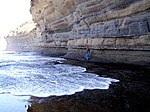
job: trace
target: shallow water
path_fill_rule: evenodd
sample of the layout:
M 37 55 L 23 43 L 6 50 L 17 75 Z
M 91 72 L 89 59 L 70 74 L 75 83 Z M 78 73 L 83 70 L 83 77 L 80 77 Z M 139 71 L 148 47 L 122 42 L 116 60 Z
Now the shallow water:
M 0 112 L 26 112 L 28 108 L 28 104 L 29 105 L 31 104 L 28 102 L 30 98 L 29 96 L 16 96 L 9 94 L 0 94 Z
M 118 82 L 118 80 L 109 78 L 100 77 L 97 75 L 93 73 L 88 73 L 86 72 L 86 68 L 78 66 L 75 66 L 67 64 L 62 64 L 65 59 L 61 58 L 42 56 L 36 53 L 30 53 L 8 52 L 0 52 L 0 108 L 1 106 L 0 111 L 3 112 L 16 112 L 21 112 L 26 111 L 24 106 L 25 106 L 30 97 L 28 96 L 45 97 L 56 95 L 54 96 L 69 95 L 76 93 L 74 92 L 79 92 L 84 90 L 85 89 L 91 89 L 89 90 L 98 89 L 108 89 L 111 83 L 114 82 Z M 11 106 L 14 102 L 15 106 Z M 21 111 L 16 108 L 23 109 Z M 19 95 L 18 97 L 13 95 Z
M 53 95 L 68 95 L 73 94 L 76 92 L 81 91 L 84 89 L 108 89 L 111 82 L 117 82 L 119 81 L 115 79 L 99 77 L 98 75 L 90 73 L 86 73 L 86 68 L 80 67 L 81 66 L 76 66 L 64 64 L 55 64 L 56 62 L 63 63 L 64 58 L 57 58 L 42 56 L 35 53 L 12 53 L 6 52 L 0 54 L 0 93 L 9 93 L 15 95 L 30 95 L 34 96 L 45 97 Z

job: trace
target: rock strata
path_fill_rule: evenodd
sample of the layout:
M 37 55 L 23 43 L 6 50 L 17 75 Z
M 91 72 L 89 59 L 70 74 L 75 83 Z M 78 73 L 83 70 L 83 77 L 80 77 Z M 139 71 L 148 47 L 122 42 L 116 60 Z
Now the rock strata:
M 150 29 L 150 0 L 96 0 L 35 0 L 31 0 L 31 7 L 30 11 L 32 15 L 33 20 L 36 24 L 36 30 L 35 30 L 26 37 L 30 40 L 24 44 L 27 47 L 34 44 L 34 47 L 31 47 L 33 51 L 40 51 L 44 53 L 51 54 L 59 54 L 66 55 L 63 57 L 74 59 L 85 60 L 85 53 L 87 45 L 91 50 L 91 56 L 89 61 L 103 62 L 112 63 L 123 63 L 145 65 L 150 65 Z M 13 43 L 12 36 L 8 36 L 8 43 Z M 29 35 L 35 34 L 32 39 Z M 24 41 L 20 36 L 19 41 Z M 18 42 L 15 40 L 16 44 Z

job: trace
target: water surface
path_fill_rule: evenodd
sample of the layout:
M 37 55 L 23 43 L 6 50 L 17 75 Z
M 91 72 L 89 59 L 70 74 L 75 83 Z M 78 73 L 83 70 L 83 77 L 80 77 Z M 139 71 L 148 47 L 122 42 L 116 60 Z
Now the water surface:
M 66 60 L 62 58 L 60 58 L 45 56 L 35 53 L 4 52 L 0 52 L 0 112 L 150 112 L 150 93 L 149 84 L 150 80 L 149 69 L 141 66 L 117 65 L 108 64 L 90 63 L 70 60 Z M 119 81 L 115 79 L 119 79 L 121 81 L 118 83 L 114 83 Z M 108 77 L 113 77 L 113 79 Z
M 85 68 L 78 66 L 63 64 L 63 58 L 55 58 L 46 56 L 42 56 L 35 53 L 14 53 L 6 52 L 0 54 L 0 93 L 9 93 L 15 95 L 29 95 L 43 97 L 54 95 L 60 96 L 61 95 L 68 95 L 73 94 L 76 92 L 82 91 L 84 89 L 108 89 L 111 82 L 117 82 L 119 81 L 115 79 L 99 77 L 98 75 L 90 73 L 86 73 L 86 68 Z M 56 62 L 61 63 L 59 64 L 55 64 Z

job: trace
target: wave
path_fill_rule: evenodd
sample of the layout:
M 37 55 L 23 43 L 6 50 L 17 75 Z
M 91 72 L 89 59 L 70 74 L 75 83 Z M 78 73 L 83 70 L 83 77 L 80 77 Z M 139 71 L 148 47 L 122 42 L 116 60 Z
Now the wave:
M 86 68 L 78 66 L 69 65 L 67 64 L 63 64 L 63 61 L 66 59 L 61 58 L 57 58 L 45 56 L 42 56 L 38 54 L 34 53 L 4 53 L 3 56 L 1 54 L 0 65 L 0 93 L 10 93 L 14 95 L 29 95 L 41 97 L 46 97 L 54 95 L 58 96 L 65 95 L 70 95 L 75 93 L 76 92 L 82 91 L 85 89 L 108 89 L 110 84 L 113 82 L 118 82 L 119 80 L 108 78 L 100 77 L 97 75 L 93 73 L 88 73 L 86 72 Z M 55 64 L 56 61 L 60 61 L 62 64 Z

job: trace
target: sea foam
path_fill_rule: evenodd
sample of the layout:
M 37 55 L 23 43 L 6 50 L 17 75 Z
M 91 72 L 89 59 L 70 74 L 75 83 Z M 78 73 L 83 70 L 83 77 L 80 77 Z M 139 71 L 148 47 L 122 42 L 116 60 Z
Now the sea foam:
M 0 65 L 0 93 L 10 93 L 16 95 L 29 95 L 41 97 L 46 97 L 54 95 L 58 96 L 63 95 L 70 95 L 84 90 L 85 89 L 108 89 L 110 84 L 113 82 L 117 82 L 120 81 L 115 79 L 109 78 L 99 77 L 99 76 L 93 73 L 88 73 L 86 72 L 86 68 L 78 66 L 76 66 L 65 64 L 55 64 L 56 61 L 62 62 L 66 59 L 60 58 L 56 58 L 38 55 L 39 54 L 29 53 L 16 53 L 8 54 L 10 53 L 1 54 Z M 5 57 L 7 56 L 8 58 Z

